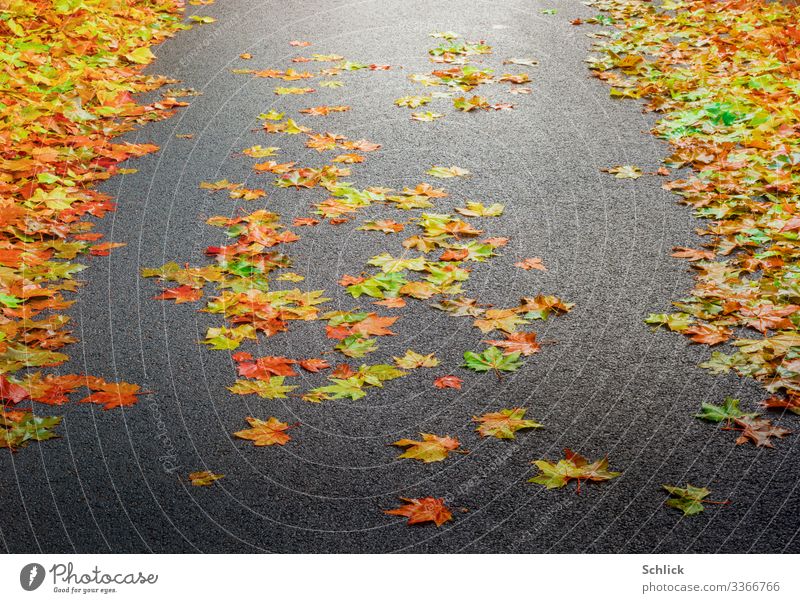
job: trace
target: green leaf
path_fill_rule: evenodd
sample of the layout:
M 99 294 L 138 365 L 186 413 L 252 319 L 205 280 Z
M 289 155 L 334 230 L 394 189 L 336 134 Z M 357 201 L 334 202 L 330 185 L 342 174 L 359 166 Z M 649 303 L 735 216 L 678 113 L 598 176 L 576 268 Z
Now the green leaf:
M 740 400 L 728 397 L 726 397 L 721 406 L 706 403 L 702 403 L 701 408 L 701 412 L 695 416 L 700 419 L 718 423 L 724 421 L 729 422 L 738 418 L 758 416 L 758 413 L 744 413 L 739 408 Z
M 707 488 L 697 488 L 688 483 L 685 488 L 664 484 L 662 487 L 670 494 L 670 498 L 665 503 L 667 506 L 681 510 L 685 516 L 694 515 L 703 511 L 705 508 L 701 501 L 711 493 Z
M 355 401 L 366 396 L 366 392 L 363 389 L 363 383 L 361 379 L 354 376 L 347 379 L 338 379 L 332 378 L 333 385 L 319 387 L 310 391 L 309 394 L 316 394 L 323 399 L 339 399 L 348 398 Z
M 355 358 L 362 358 L 367 354 L 377 350 L 377 340 L 364 338 L 358 335 L 350 335 L 342 340 L 335 348 L 348 357 Z
M 651 314 L 645 319 L 645 323 L 653 325 L 657 328 L 663 325 L 673 331 L 679 332 L 686 330 L 692 323 L 692 319 L 690 315 L 686 313 L 675 313 L 671 314 Z
M 476 372 L 500 371 L 507 372 L 515 371 L 521 367 L 520 353 L 516 352 L 506 355 L 498 347 L 492 346 L 479 353 L 469 351 L 464 352 L 465 367 Z
M 0 292 L 0 303 L 7 307 L 14 309 L 19 307 L 19 305 L 23 300 L 12 295 L 5 294 Z
M 58 437 L 52 430 L 61 423 L 62 417 L 58 416 L 50 416 L 44 417 L 36 416 L 31 413 L 25 413 L 21 418 L 14 420 L 4 414 L 0 414 L 0 448 L 8 448 L 12 449 L 25 446 L 31 441 L 43 441 Z

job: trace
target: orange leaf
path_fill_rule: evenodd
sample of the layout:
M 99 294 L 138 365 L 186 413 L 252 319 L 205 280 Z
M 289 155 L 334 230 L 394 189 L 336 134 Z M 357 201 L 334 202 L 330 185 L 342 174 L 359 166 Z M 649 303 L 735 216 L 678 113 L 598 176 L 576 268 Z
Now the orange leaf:
M 439 378 L 434 381 L 435 387 L 442 389 L 449 388 L 461 390 L 463 382 L 460 378 L 452 375 L 448 375 Z
M 420 499 L 401 498 L 406 504 L 396 509 L 388 510 L 383 512 L 389 515 L 403 516 L 408 518 L 408 525 L 429 522 L 434 522 L 438 527 L 448 521 L 452 520 L 452 513 L 444 504 L 444 499 L 440 498 L 425 497 Z

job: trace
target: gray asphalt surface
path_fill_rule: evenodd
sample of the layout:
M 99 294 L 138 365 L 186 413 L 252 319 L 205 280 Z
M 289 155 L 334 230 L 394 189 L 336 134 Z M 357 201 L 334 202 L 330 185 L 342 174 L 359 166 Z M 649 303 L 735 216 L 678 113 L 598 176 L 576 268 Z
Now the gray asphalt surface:
M 763 397 L 759 385 L 732 377 L 715 377 L 696 367 L 710 352 L 668 332 L 653 332 L 641 321 L 649 312 L 663 312 L 693 284 L 686 262 L 668 256 L 673 245 L 698 246 L 697 222 L 654 177 L 617 181 L 599 169 L 632 163 L 652 172 L 667 148 L 647 133 L 652 122 L 634 102 L 616 102 L 585 67 L 592 28 L 570 26 L 570 20 L 595 14 L 578 2 L 562 0 L 353 2 L 222 0 L 189 11 L 219 20 L 183 33 L 155 49 L 158 60 L 149 71 L 178 78 L 203 93 L 171 120 L 145 126 L 127 139 L 160 144 L 163 151 L 130 163 L 139 173 L 114 178 L 104 187 L 119 200 L 119 210 L 98 227 L 111 240 L 129 243 L 106 258 L 93 258 L 73 312 L 80 340 L 64 368 L 140 384 L 152 393 L 134 407 L 105 412 L 91 405 L 66 406 L 61 439 L 0 456 L 0 538 L 9 552 L 800 552 L 798 436 L 788 437 L 772 451 L 733 445 L 734 436 L 692 418 L 701 402 L 739 396 L 748 409 Z M 204 247 L 223 242 L 220 230 L 203 224 L 208 215 L 232 214 L 241 203 L 197 189 L 199 181 L 224 178 L 267 189 L 266 207 L 289 219 L 307 214 L 322 192 L 278 190 L 250 169 L 253 161 L 234 153 L 253 144 L 282 146 L 281 159 L 316 165 L 321 159 L 297 137 L 270 137 L 258 130 L 257 114 L 272 107 L 290 112 L 315 104 L 350 104 L 352 112 L 298 122 L 383 144 L 350 178 L 360 186 L 404 187 L 427 181 L 448 189 L 447 208 L 467 199 L 506 203 L 502 218 L 478 221 L 493 234 L 512 238 L 502 257 L 475 268 L 466 290 L 483 301 L 509 307 L 521 296 L 548 292 L 578 304 L 570 315 L 534 325 L 541 339 L 555 341 L 502 382 L 458 368 L 463 351 L 481 349 L 479 331 L 418 301 L 399 312 L 402 317 L 367 362 L 385 361 L 409 348 L 440 357 L 442 367 L 418 370 L 357 402 L 330 401 L 320 405 L 231 395 L 225 388 L 236 378 L 231 355 L 196 344 L 218 317 L 197 313 L 198 305 L 154 301 L 158 283 L 138 276 L 139 269 L 174 261 L 204 265 Z M 443 121 L 415 124 L 393 99 L 424 90 L 405 78 L 432 69 L 426 55 L 435 30 L 452 30 L 495 47 L 485 63 L 499 70 L 503 57 L 535 57 L 541 66 L 508 69 L 532 73 L 532 95 L 508 96 L 497 85 L 482 89 L 490 98 L 515 102 L 516 110 L 457 115 L 448 107 Z M 336 283 L 341 274 L 361 272 L 367 259 L 383 250 L 400 253 L 402 237 L 354 230 L 368 217 L 409 218 L 377 205 L 347 224 L 298 230 L 303 238 L 289 249 L 306 288 L 326 289 L 333 309 L 358 306 Z M 352 60 L 401 66 L 390 71 L 347 73 L 345 87 L 297 97 L 274 97 L 272 90 L 279 82 L 232 74 L 231 68 L 285 68 L 291 56 L 336 52 Z M 527 483 L 533 458 L 558 458 L 566 446 L 593 458 L 606 454 L 623 477 L 605 484 L 552 491 Z M 457 436 L 472 453 L 429 465 L 396 459 L 398 452 L 386 444 L 422 431 Z M 546 429 L 520 433 L 515 442 L 477 438 L 471 416 L 513 405 L 525 406 Z M 412 526 L 381 513 L 403 496 L 448 496 L 456 520 L 442 527 Z M 246 350 L 264 355 L 313 356 L 329 347 L 320 323 L 304 323 Z M 660 484 L 688 482 L 713 489 L 712 499 L 734 501 L 687 520 L 665 506 Z M 301 422 L 286 447 L 257 448 L 231 437 L 249 415 Z M 206 468 L 228 476 L 209 489 L 187 486 L 185 474 Z M 467 168 L 472 178 L 435 181 L 423 173 L 433 164 Z M 433 379 L 451 372 L 466 380 L 462 392 L 433 389 Z M 518 270 L 514 261 L 541 256 L 549 272 Z M 289 47 L 293 39 L 313 41 L 308 50 Z M 175 139 L 178 133 L 194 133 L 193 140 Z M 797 429 L 796 419 L 777 420 Z

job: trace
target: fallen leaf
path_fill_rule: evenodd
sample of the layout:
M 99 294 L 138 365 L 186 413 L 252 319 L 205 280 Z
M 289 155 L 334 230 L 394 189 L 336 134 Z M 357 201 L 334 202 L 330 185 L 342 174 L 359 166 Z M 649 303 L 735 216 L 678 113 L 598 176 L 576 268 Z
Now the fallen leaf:
M 216 481 L 226 477 L 223 475 L 214 473 L 208 470 L 204 471 L 193 472 L 188 475 L 188 478 L 193 486 L 210 486 Z
M 610 168 L 602 169 L 601 171 L 612 174 L 619 179 L 637 179 L 643 175 L 641 168 L 630 165 L 623 165 L 621 166 L 617 166 Z
M 439 178 L 465 177 L 470 175 L 471 173 L 467 170 L 454 166 L 447 168 L 440 166 L 433 166 L 432 168 L 426 171 L 426 174 Z
M 544 485 L 549 489 L 565 487 L 569 481 L 576 480 L 579 493 L 581 481 L 592 481 L 596 482 L 605 481 L 618 477 L 621 473 L 609 470 L 607 457 L 590 463 L 587 459 L 569 449 L 564 449 L 565 458 L 555 462 L 540 459 L 532 462 L 540 469 L 540 474 L 528 480 L 529 482 Z
M 246 421 L 250 426 L 250 428 L 236 432 L 233 435 L 239 438 L 252 441 L 255 446 L 285 445 L 291 438 L 285 431 L 289 429 L 289 425 L 280 421 L 274 417 L 270 417 L 267 421 L 260 420 L 252 417 L 247 417 Z
M 450 452 L 461 452 L 459 441 L 455 438 L 448 436 L 441 437 L 433 434 L 421 433 L 422 438 L 421 442 L 409 439 L 402 439 L 395 442 L 391 445 L 399 447 L 406 448 L 406 451 L 398 457 L 419 460 L 425 463 L 437 462 L 445 460 Z
M 388 510 L 383 512 L 389 515 L 395 515 L 407 517 L 409 525 L 428 522 L 433 522 L 438 527 L 447 522 L 452 520 L 452 513 L 444 504 L 444 499 L 440 498 L 425 497 L 420 499 L 401 498 L 406 504 L 396 509 Z
M 523 429 L 538 428 L 544 427 L 533 420 L 523 419 L 527 409 L 521 408 L 514 408 L 512 409 L 504 409 L 498 412 L 493 412 L 487 413 L 479 417 L 473 417 L 473 421 L 480 423 L 476 430 L 482 437 L 486 437 L 491 436 L 500 439 L 514 439 L 516 432 Z
M 447 375 L 434 380 L 434 386 L 439 389 L 443 389 L 450 388 L 460 390 L 462 387 L 463 381 L 459 378 L 455 376 L 451 375 Z
M 535 269 L 541 271 L 547 271 L 546 267 L 543 264 L 541 258 L 537 257 L 532 258 L 527 258 L 514 264 L 517 267 L 527 270 Z

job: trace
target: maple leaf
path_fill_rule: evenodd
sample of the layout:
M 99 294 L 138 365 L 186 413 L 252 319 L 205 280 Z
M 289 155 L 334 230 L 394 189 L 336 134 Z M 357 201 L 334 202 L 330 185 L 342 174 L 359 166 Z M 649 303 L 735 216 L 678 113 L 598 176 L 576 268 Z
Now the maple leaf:
M 297 374 L 292 367 L 297 361 L 283 357 L 270 357 L 257 358 L 254 362 L 238 361 L 238 371 L 240 376 L 256 379 L 267 380 L 272 376 L 294 376 Z
M 154 299 L 163 300 L 173 299 L 177 304 L 197 301 L 202 298 L 203 292 L 201 289 L 196 289 L 186 285 L 182 285 L 175 288 L 167 288 L 159 295 L 154 297 Z
M 497 203 L 495 203 L 487 207 L 482 204 L 484 203 L 468 201 L 465 208 L 456 208 L 456 211 L 461 214 L 470 217 L 499 217 L 504 212 L 504 205 Z
M 342 148 L 353 150 L 358 150 L 364 152 L 369 152 L 377 150 L 381 148 L 381 144 L 373 143 L 363 139 L 355 141 L 346 141 L 341 144 Z
M 30 392 L 21 386 L 8 380 L 5 375 L 0 374 L 0 398 L 5 403 L 17 404 L 30 396 Z
M 346 356 L 352 358 L 362 358 L 367 354 L 373 352 L 377 349 L 377 345 L 376 340 L 365 338 L 357 333 L 343 338 L 334 348 Z
M 439 178 L 465 177 L 471 174 L 468 170 L 463 169 L 456 166 L 452 166 L 448 168 L 440 166 L 433 166 L 432 168 L 426 171 L 426 174 Z
M 205 471 L 192 472 L 187 476 L 193 486 L 210 486 L 216 481 L 226 477 L 221 474 L 216 474 L 207 470 Z
M 516 262 L 514 265 L 527 271 L 528 270 L 535 269 L 541 271 L 547 271 L 546 267 L 543 264 L 541 258 L 537 257 L 532 258 L 527 258 L 519 262 Z
M 250 428 L 236 432 L 233 435 L 239 438 L 252 441 L 255 446 L 285 445 L 292 438 L 286 432 L 290 427 L 288 424 L 280 421 L 274 417 L 270 417 L 265 421 L 251 417 L 246 417 L 246 421 L 250 426 Z
M 389 298 L 371 303 L 375 305 L 379 305 L 384 307 L 393 308 L 401 308 L 406 306 L 406 302 L 401 298 Z
M 409 525 L 428 522 L 433 522 L 438 527 L 447 522 L 452 520 L 452 513 L 444 504 L 444 499 L 440 498 L 426 497 L 424 498 L 399 498 L 403 501 L 408 503 L 398 508 L 384 511 L 387 515 L 394 515 L 407 517 Z
M 227 179 L 223 179 L 212 183 L 206 182 L 200 182 L 199 188 L 207 190 L 215 190 L 231 189 L 236 188 L 241 186 L 241 184 L 230 183 Z
M 494 330 L 498 330 L 510 333 L 515 332 L 518 325 L 525 324 L 529 322 L 519 316 L 516 309 L 489 309 L 484 312 L 482 316 L 474 321 L 474 325 L 481 330 L 482 333 L 488 333 Z
M 751 442 L 758 447 L 763 447 L 774 448 L 771 438 L 782 438 L 792 433 L 790 430 L 776 426 L 772 421 L 754 416 L 745 416 L 734 419 L 734 423 L 741 432 L 735 443 L 739 445 L 749 442 Z
M 671 314 L 651 314 L 645 319 L 645 323 L 657 326 L 664 326 L 673 331 L 681 332 L 686 330 L 691 326 L 692 322 L 691 316 L 686 313 L 675 313 Z
M 391 220 L 381 220 L 377 221 L 369 221 L 362 224 L 357 230 L 368 231 L 378 231 L 387 234 L 392 234 L 400 232 L 404 229 L 404 225 Z
M 289 45 L 295 47 L 306 47 L 311 46 L 312 43 L 307 41 L 293 40 L 289 42 Z
M 378 336 L 394 335 L 396 334 L 387 328 L 395 323 L 400 317 L 383 317 L 373 313 L 369 313 L 362 319 L 352 323 L 350 327 L 351 332 L 362 335 L 367 336 L 373 335 Z
M 398 292 L 399 294 L 419 299 L 428 299 L 437 293 L 436 288 L 431 283 L 415 281 L 403 285 Z
M 629 165 L 625 165 L 623 166 L 616 166 L 609 168 L 602 169 L 601 171 L 612 174 L 618 179 L 637 179 L 643 175 L 641 168 Z
M 477 372 L 487 372 L 491 370 L 495 372 L 499 377 L 500 372 L 507 372 L 516 371 L 522 364 L 519 351 L 508 354 L 504 354 L 501 350 L 496 347 L 492 346 L 480 353 L 471 352 L 471 351 L 464 352 L 465 367 Z
M 528 83 L 531 81 L 530 76 L 526 73 L 522 73 L 520 74 L 504 74 L 497 80 L 500 82 L 506 82 L 514 84 L 519 84 Z
M 438 378 L 434 381 L 434 386 L 439 389 L 444 389 L 449 388 L 456 389 L 460 390 L 462 388 L 463 380 L 455 376 L 451 375 L 447 375 L 442 377 Z
M 325 116 L 333 112 L 343 112 L 351 110 L 349 106 L 319 106 L 317 107 L 313 107 L 300 110 L 300 113 L 311 115 L 320 116 Z
M 431 198 L 443 198 L 448 196 L 448 193 L 440 189 L 437 189 L 426 183 L 419 183 L 414 189 L 404 188 L 403 192 L 407 194 L 425 196 Z
M 125 243 L 106 242 L 106 243 L 97 244 L 90 247 L 90 254 L 94 256 L 108 256 L 111 249 L 122 247 L 126 245 Z
M 255 145 L 255 146 L 242 150 L 243 154 L 247 155 L 254 158 L 262 158 L 274 156 L 280 149 L 277 147 L 263 147 L 260 145 Z
M 406 451 L 397 458 L 406 458 L 419 460 L 425 463 L 437 462 L 445 460 L 450 452 L 465 452 L 459 449 L 460 443 L 457 439 L 449 436 L 442 437 L 433 434 L 421 433 L 422 440 L 418 441 L 409 439 L 402 439 L 395 442 L 391 445 L 407 449 Z
M 285 114 L 278 112 L 273 109 L 272 108 L 269 112 L 263 113 L 259 115 L 259 119 L 262 119 L 274 121 L 279 121 L 284 118 Z
M 284 376 L 274 376 L 263 380 L 238 380 L 231 386 L 227 388 L 234 394 L 245 395 L 255 394 L 262 398 L 270 399 L 287 398 L 286 394 L 297 388 L 297 386 L 287 386 L 283 385 L 285 378 Z
M 398 107 L 416 108 L 429 103 L 433 99 L 428 96 L 405 96 L 395 100 L 394 102 Z
M 661 486 L 670 494 L 670 498 L 664 503 L 668 506 L 682 511 L 684 516 L 696 515 L 704 510 L 704 504 L 728 504 L 730 501 L 720 501 L 722 502 L 704 500 L 711 492 L 708 488 L 697 487 L 687 484 L 685 488 L 666 484 Z
M 296 95 L 313 93 L 316 91 L 312 88 L 304 87 L 277 87 L 272 91 L 277 95 Z
M 420 354 L 409 349 L 403 357 L 393 357 L 396 364 L 401 368 L 409 369 L 422 368 L 420 367 L 430 368 L 438 366 L 440 362 L 433 353 L 426 355 Z
M 444 114 L 436 112 L 428 111 L 422 112 L 415 112 L 411 114 L 411 119 L 415 121 L 426 122 L 431 122 L 437 119 L 444 117 Z
M 541 347 L 537 341 L 537 337 L 536 333 L 530 333 L 519 332 L 515 333 L 507 333 L 505 340 L 485 340 L 482 342 L 503 349 L 505 354 L 518 353 L 524 356 L 529 356 L 539 351 Z
M 134 405 L 138 400 L 137 396 L 140 392 L 140 386 L 123 382 L 115 383 L 108 383 L 102 380 L 97 380 L 97 383 L 90 383 L 89 387 L 93 390 L 92 394 L 82 399 L 81 402 L 88 403 L 101 404 L 106 411 L 114 408 Z
M 341 154 L 334 158 L 332 161 L 336 163 L 341 163 L 350 164 L 361 163 L 365 160 L 364 156 L 354 153 L 348 153 L 346 154 Z
M 713 260 L 715 256 L 713 252 L 706 250 L 697 250 L 685 247 L 673 247 L 672 257 L 688 259 L 690 261 L 709 260 Z
M 453 100 L 453 104 L 456 109 L 465 112 L 469 112 L 478 109 L 489 109 L 489 104 L 486 98 L 476 95 L 468 99 L 465 97 L 458 97 Z
M 311 358 L 298 361 L 298 363 L 304 370 L 315 373 L 325 369 L 330 368 L 330 364 L 326 360 L 322 359 Z
M 272 161 L 260 163 L 253 165 L 253 170 L 261 172 L 268 172 L 276 174 L 284 174 L 290 171 L 294 167 L 294 162 L 284 163 L 279 163 Z
M 512 409 L 504 409 L 498 412 L 491 412 L 478 417 L 473 416 L 473 421 L 480 423 L 476 430 L 482 437 L 486 437 L 491 436 L 500 439 L 514 439 L 516 431 L 523 429 L 538 428 L 544 427 L 539 423 L 525 418 L 526 408 L 514 408 Z
M 238 188 L 230 191 L 229 196 L 232 199 L 241 199 L 246 201 L 250 201 L 258 199 L 264 197 L 266 194 L 263 189 L 254 189 Z
M 609 470 L 607 457 L 590 463 L 587 459 L 569 449 L 564 449 L 565 458 L 556 462 L 540 459 L 532 462 L 540 469 L 540 474 L 528 480 L 529 482 L 544 485 L 548 489 L 561 488 L 567 485 L 571 480 L 576 480 L 578 485 L 578 492 L 580 492 L 580 481 L 606 481 L 618 477 L 621 473 Z
M 8 448 L 12 450 L 26 446 L 32 441 L 45 441 L 59 436 L 52 430 L 61 423 L 63 417 L 53 416 L 45 417 L 37 416 L 29 412 L 10 411 L 0 410 L 0 448 Z
M 449 313 L 455 316 L 468 316 L 477 317 L 482 315 L 486 310 L 477 305 L 477 300 L 466 298 L 457 298 L 450 300 L 445 300 L 439 303 L 432 304 L 430 306 Z
M 800 306 L 791 304 L 783 307 L 776 306 L 771 303 L 761 303 L 753 307 L 744 307 L 739 310 L 747 325 L 763 333 L 771 329 L 791 329 L 794 325 L 787 317 L 796 313 L 800 308 Z
M 728 397 L 727 396 L 720 407 L 709 403 L 702 403 L 701 408 L 701 412 L 695 416 L 700 419 L 716 423 L 723 422 L 729 423 L 737 419 L 747 417 L 751 418 L 757 416 L 757 413 L 745 413 L 739 409 L 740 400 Z
M 681 333 L 690 338 L 693 342 L 705 344 L 711 346 L 728 341 L 733 334 L 732 330 L 722 326 L 714 326 L 706 324 L 696 324 L 682 330 Z
M 528 66 L 536 66 L 540 64 L 536 59 L 530 58 L 511 58 L 503 60 L 503 65 L 510 64 Z
M 465 248 L 460 249 L 448 249 L 444 251 L 440 257 L 440 261 L 461 261 L 465 259 L 469 256 L 469 250 Z

